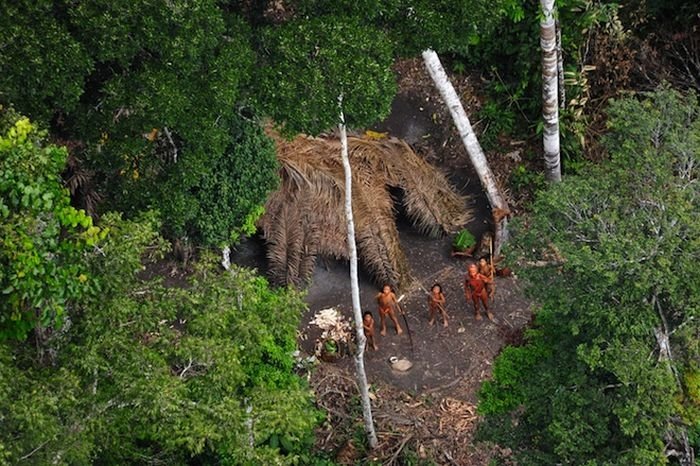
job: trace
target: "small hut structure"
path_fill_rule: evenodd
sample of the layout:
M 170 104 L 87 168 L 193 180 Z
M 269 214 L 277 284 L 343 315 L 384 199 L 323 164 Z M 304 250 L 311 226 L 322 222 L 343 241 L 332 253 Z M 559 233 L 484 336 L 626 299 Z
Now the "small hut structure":
M 407 216 L 421 233 L 436 237 L 459 230 L 472 218 L 465 197 L 457 194 L 443 174 L 420 157 L 404 142 L 395 138 L 384 139 L 350 136 L 348 140 L 350 161 L 353 173 L 353 207 L 358 253 L 361 264 L 373 277 L 378 284 L 387 283 L 400 287 L 410 282 L 411 273 L 400 243 L 395 221 L 395 201 L 400 201 Z M 278 190 L 270 195 L 259 223 L 265 237 L 271 278 L 278 284 L 301 286 L 310 279 L 317 256 L 328 256 L 338 259 L 348 259 L 344 208 L 344 175 L 340 154 L 341 148 L 339 138 L 301 136 L 289 141 L 269 130 L 277 145 L 277 154 L 280 165 L 281 184 Z M 392 192 L 401 194 L 392 198 Z

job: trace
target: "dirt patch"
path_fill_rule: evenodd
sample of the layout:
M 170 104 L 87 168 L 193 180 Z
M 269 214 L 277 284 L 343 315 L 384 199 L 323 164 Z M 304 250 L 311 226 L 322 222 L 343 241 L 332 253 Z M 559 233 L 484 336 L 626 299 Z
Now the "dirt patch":
M 378 336 L 378 351 L 367 350 L 365 364 L 369 381 L 373 388 L 373 408 L 381 446 L 371 454 L 385 464 L 401 464 L 397 450 L 406 449 L 404 453 L 432 459 L 438 464 L 484 465 L 494 453 L 493 448 L 474 447 L 472 440 L 478 419 L 475 409 L 477 392 L 482 382 L 490 377 L 493 360 L 503 346 L 517 338 L 532 317 L 530 303 L 524 298 L 519 281 L 514 277 L 496 279 L 497 291 L 492 307 L 495 315 L 494 323 L 488 320 L 476 321 L 470 304 L 465 301 L 462 290 L 465 262 L 450 258 L 444 249 L 449 247 L 449 240 L 432 241 L 432 248 L 422 248 L 410 255 L 417 282 L 403 294 L 402 307 L 410 329 L 412 334 L 396 335 L 390 323 L 387 336 Z M 347 454 L 347 443 L 361 427 L 354 383 L 354 365 L 350 355 L 333 364 L 321 363 L 311 377 L 319 404 L 328 410 L 330 419 L 319 433 L 319 448 Z M 335 305 L 350 319 L 349 290 L 334 288 L 328 278 L 335 276 L 339 284 L 347 285 L 347 270 L 340 267 L 320 273 L 326 279 L 314 282 L 307 297 L 311 307 L 302 330 L 302 347 L 310 354 L 321 331 L 308 323 L 317 303 L 324 307 Z M 441 283 L 446 294 L 449 325 L 445 329 L 439 323 L 429 326 L 425 289 L 435 282 Z M 364 281 L 361 292 L 361 302 L 377 316 L 374 298 L 377 289 Z M 409 359 L 414 365 L 408 372 L 400 372 L 392 369 L 388 359 L 393 356 Z M 419 239 L 404 235 L 408 244 L 415 245 Z M 353 456 L 345 464 L 355 464 L 360 456 Z
M 389 323 L 387 336 L 378 336 L 379 351 L 368 351 L 365 358 L 368 374 L 375 379 L 380 379 L 410 393 L 418 393 L 446 384 L 457 378 L 480 381 L 489 371 L 490 363 L 510 334 L 522 328 L 530 319 L 530 303 L 524 299 L 517 278 L 496 278 L 497 292 L 492 306 L 496 318 L 494 322 L 474 320 L 472 307 L 464 299 L 462 285 L 467 262 L 449 257 L 450 243 L 449 238 L 438 240 L 426 238 L 410 231 L 401 233 L 402 246 L 406 249 L 416 280 L 413 285 L 399 294 L 405 315 L 400 318 L 401 325 L 410 329 L 411 337 L 406 332 L 400 336 L 395 334 L 393 324 Z M 348 269 L 341 263 L 335 263 L 317 270 L 307 296 L 310 310 L 304 317 L 301 333 L 302 348 L 309 353 L 313 352 L 315 341 L 322 331 L 309 323 L 316 311 L 327 307 L 336 307 L 348 317 L 352 318 Z M 443 328 L 440 322 L 433 326 L 428 325 L 427 290 L 435 283 L 441 283 L 447 299 L 446 308 L 449 315 L 449 327 Z M 371 310 L 378 324 L 375 296 L 379 289 L 362 276 L 360 292 L 363 310 Z M 410 359 L 415 365 L 409 372 L 401 373 L 392 370 L 388 362 L 391 356 Z M 352 370 L 350 357 L 347 363 L 339 364 Z M 468 400 L 476 401 L 472 393 Z

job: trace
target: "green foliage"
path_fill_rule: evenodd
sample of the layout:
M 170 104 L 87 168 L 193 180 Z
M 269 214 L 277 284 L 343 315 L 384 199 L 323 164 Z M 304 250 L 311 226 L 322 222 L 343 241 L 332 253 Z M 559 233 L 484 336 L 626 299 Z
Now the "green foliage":
M 277 174 L 278 166 L 274 145 L 257 123 L 241 120 L 232 126 L 231 142 L 223 153 L 190 153 L 181 162 L 168 168 L 168 173 L 158 185 L 157 204 L 169 231 L 177 237 L 187 236 L 207 245 L 223 245 L 237 242 L 241 234 L 251 234 L 255 232 L 255 223 L 263 212 L 263 205 L 270 191 L 277 187 L 278 179 Z
M 240 89 L 249 83 L 253 60 L 249 27 L 229 9 L 212 0 L 194 2 L 157 0 L 144 2 L 98 0 L 74 3 L 42 1 L 38 3 L 21 2 L 0 19 L 1 58 L 8 65 L 0 77 L 0 102 L 14 102 L 21 111 L 52 121 L 61 138 L 73 141 L 84 167 L 95 173 L 92 177 L 106 202 L 102 210 L 119 210 L 132 217 L 145 208 L 161 210 L 166 230 L 172 234 L 187 235 L 208 245 L 218 245 L 239 237 L 256 220 L 268 191 L 276 186 L 277 178 L 272 146 L 241 107 Z
M 266 281 L 245 270 L 220 271 L 213 258 L 205 258 L 185 288 L 166 288 L 156 280 L 141 280 L 142 261 L 159 257 L 165 248 L 157 232 L 158 224 L 152 215 L 133 221 L 125 221 L 115 214 L 103 216 L 104 227 L 111 229 L 97 253 L 88 257 L 100 291 L 81 299 L 81 312 L 73 315 L 71 326 L 56 337 L 58 350 L 53 367 L 43 367 L 35 362 L 31 345 L 0 346 L 0 416 L 4 420 L 0 436 L 0 458 L 14 465 L 24 455 L 28 464 L 148 464 L 155 462 L 167 464 L 306 464 L 313 428 L 321 417 L 311 404 L 311 393 L 293 372 L 296 330 L 304 304 L 299 294 L 288 290 L 271 291 Z M 249 434 L 254 440 L 253 448 L 249 446 Z
M 519 164 L 513 171 L 510 178 L 510 183 L 516 191 L 523 192 L 529 192 L 534 193 L 539 190 L 544 188 L 546 185 L 546 181 L 543 173 L 530 171 L 524 164 Z
M 414 56 L 429 47 L 439 52 L 449 52 L 466 54 L 489 34 L 503 16 L 518 17 L 522 16 L 522 9 L 518 0 L 500 0 L 496 1 L 472 0 L 424 0 L 418 1 L 396 0 L 363 0 L 359 1 L 345 0 L 338 1 L 324 0 L 301 0 L 299 7 L 301 17 L 341 14 L 358 18 L 365 25 L 374 25 L 388 33 L 399 54 L 405 56 Z
M 452 244 L 453 248 L 457 251 L 464 251 L 476 244 L 476 240 L 472 233 L 468 229 L 463 229 L 456 235 L 454 239 Z
M 147 4 L 137 4 L 114 12 L 112 6 L 94 5 L 70 9 L 73 21 L 82 25 L 85 42 L 99 40 L 93 46 L 100 50 L 99 60 L 114 60 L 127 63 L 142 62 L 143 50 L 158 49 L 158 55 L 152 55 L 126 77 L 116 73 L 104 81 L 103 91 L 106 95 L 97 114 L 79 123 L 85 134 L 93 134 L 94 143 L 87 154 L 93 167 L 105 172 L 112 207 L 132 215 L 142 209 L 155 208 L 161 212 L 166 230 L 176 236 L 187 236 L 206 245 L 221 245 L 238 238 L 243 224 L 258 214 L 267 194 L 277 184 L 275 150 L 258 125 L 238 113 L 239 87 L 247 80 L 252 60 L 247 27 L 233 18 L 227 22 L 222 11 L 212 2 L 182 3 L 171 9 L 165 7 L 153 10 Z M 136 40 L 115 40 L 106 34 L 115 30 L 120 34 L 136 34 Z
M 539 2 L 522 0 L 519 6 L 524 15 L 506 15 L 502 16 L 489 35 L 482 40 L 479 47 L 462 57 L 469 65 L 484 67 L 492 72 L 494 77 L 492 87 L 495 95 L 499 96 L 508 95 L 523 106 L 530 108 L 532 96 L 538 96 L 539 92 L 531 93 L 527 92 L 530 81 L 537 82 L 542 74 L 538 72 L 540 54 L 539 49 Z
M 338 97 L 342 96 L 346 123 L 352 127 L 365 127 L 387 115 L 396 89 L 396 85 L 390 68 L 392 61 L 392 50 L 386 35 L 381 31 L 350 17 L 333 16 L 293 21 L 284 25 L 266 29 L 262 34 L 262 49 L 264 54 L 258 67 L 258 103 L 288 135 L 303 132 L 316 134 L 337 126 L 339 122 Z
M 493 372 L 493 380 L 485 381 L 480 392 L 480 403 L 478 407 L 479 411 L 485 414 L 496 414 L 517 409 L 528 398 L 525 390 L 527 381 L 522 378 L 524 374 L 533 369 L 540 360 L 548 356 L 549 350 L 542 345 L 538 346 L 534 344 L 526 348 L 518 347 L 506 347 L 495 362 Z
M 460 57 L 469 65 L 476 68 L 489 70 L 491 77 L 489 88 L 494 109 L 486 108 L 488 119 L 497 122 L 495 136 L 500 132 L 520 131 L 530 135 L 540 120 L 542 85 L 541 76 L 540 21 L 541 17 L 540 2 L 533 0 L 519 0 L 499 17 L 499 22 L 489 29 L 478 45 Z M 596 28 L 617 22 L 618 3 L 594 0 L 562 0 L 556 2 L 557 18 L 561 24 L 562 46 L 565 59 L 565 71 L 569 76 L 581 73 L 591 32 Z M 561 123 L 562 152 L 565 157 L 579 158 L 581 148 L 580 139 L 585 126 L 580 124 L 583 117 L 580 112 L 564 112 L 560 115 Z M 586 99 L 585 94 L 589 89 L 567 81 L 567 100 L 582 105 Z
M 403 52 L 410 54 L 418 53 L 428 47 L 440 52 L 448 52 L 466 55 L 485 40 L 504 16 L 521 14 L 518 0 L 500 0 L 496 1 L 466 0 L 455 1 L 445 0 L 424 0 L 417 2 L 402 2 L 402 9 L 394 20 L 397 24 L 393 33 Z
M 90 448 L 83 440 L 85 432 L 70 430 L 81 426 L 86 420 L 82 419 L 81 402 L 81 382 L 72 372 L 61 369 L 54 370 L 29 369 L 20 362 L 7 343 L 3 342 L 0 346 L 0 418 L 4 427 L 0 430 L 0 465 L 19 464 L 22 457 L 27 464 L 49 464 L 56 458 L 56 464 L 90 464 Z M 46 448 L 54 445 L 53 456 Z M 69 447 L 62 449 L 61 444 Z
M 478 117 L 485 122 L 484 130 L 480 137 L 480 141 L 486 150 L 495 148 L 499 142 L 499 138 L 510 135 L 515 128 L 516 122 L 516 113 L 509 108 L 505 108 L 494 101 L 486 101 L 480 111 Z
M 0 107 L 0 222 L 0 334 L 0 340 L 9 338 L 24 339 L 33 327 L 43 328 L 61 324 L 67 307 L 90 287 L 91 280 L 82 265 L 81 256 L 104 235 L 86 214 L 71 207 L 69 196 L 60 179 L 67 155 L 65 149 L 45 143 L 45 134 L 41 132 L 26 118 Z
M 94 62 L 90 59 L 88 50 L 71 36 L 70 27 L 53 16 L 53 2 L 49 0 L 20 0 L 13 2 L 3 2 L 2 13 L 0 19 L 0 63 L 3 63 L 3 70 L 0 74 L 0 104 L 15 103 L 21 112 L 33 118 L 46 121 L 58 110 L 71 111 L 77 106 L 78 100 L 84 92 L 84 80 L 94 67 Z
M 338 351 L 338 347 L 336 342 L 334 341 L 336 340 L 332 340 L 328 339 L 330 340 L 325 340 L 324 345 L 324 350 L 327 352 L 332 354 L 337 352 Z
M 687 430 L 692 438 L 698 423 L 697 411 L 693 411 L 693 375 L 700 352 L 696 343 L 700 310 L 700 272 L 696 264 L 700 251 L 698 168 L 700 148 L 700 108 L 694 95 L 681 96 L 664 88 L 641 101 L 629 99 L 614 103 L 609 110 L 611 131 L 606 143 L 613 159 L 604 166 L 591 167 L 538 195 L 532 220 L 518 225 L 514 254 L 523 259 L 552 261 L 554 266 L 529 268 L 524 274 L 532 284 L 530 290 L 541 305 L 524 347 L 505 350 L 494 366 L 494 380 L 483 385 L 480 410 L 488 415 L 480 435 L 515 449 L 522 464 L 664 464 L 665 441 L 676 447 L 679 430 Z M 659 346 L 656 335 L 667 334 L 673 360 L 668 359 Z

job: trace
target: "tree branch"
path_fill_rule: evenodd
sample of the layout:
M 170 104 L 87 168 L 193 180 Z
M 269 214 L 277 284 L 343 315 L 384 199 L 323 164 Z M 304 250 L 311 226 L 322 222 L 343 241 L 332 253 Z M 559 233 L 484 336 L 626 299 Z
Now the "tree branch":
M 163 127 L 163 131 L 173 149 L 173 162 L 177 164 L 178 150 L 176 144 L 175 144 L 170 131 L 167 127 Z
M 45 445 L 50 441 L 46 440 L 38 446 L 28 453 L 20 458 L 19 459 L 20 462 L 25 460 L 32 456 L 35 453 L 45 446 Z

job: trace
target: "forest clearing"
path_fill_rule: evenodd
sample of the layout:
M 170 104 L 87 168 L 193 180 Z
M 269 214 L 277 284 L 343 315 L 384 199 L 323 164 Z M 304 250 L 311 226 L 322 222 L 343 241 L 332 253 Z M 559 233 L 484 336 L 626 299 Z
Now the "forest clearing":
M 497 278 L 498 290 L 493 304 L 495 321 L 477 322 L 470 304 L 465 301 L 462 287 L 468 259 L 451 256 L 452 234 L 435 239 L 424 235 L 399 213 L 399 234 L 413 280 L 399 290 L 412 338 L 405 333 L 398 337 L 390 324 L 387 336 L 378 337 L 379 351 L 366 350 L 365 362 L 374 396 L 373 405 L 378 425 L 380 446 L 372 455 L 380 461 L 390 463 L 402 457 L 401 448 L 417 453 L 418 457 L 434 459 L 438 464 L 480 465 L 489 463 L 490 447 L 475 447 L 473 437 L 477 423 L 476 393 L 482 381 L 490 377 L 493 360 L 503 345 L 518 342 L 531 317 L 530 305 L 515 277 Z M 392 125 L 389 133 L 419 144 L 444 173 L 450 173 L 450 183 L 466 188 L 463 194 L 471 195 L 467 204 L 475 214 L 468 225 L 471 231 L 484 233 L 489 229 L 489 208 L 455 132 L 434 122 L 432 115 L 440 113 L 441 120 L 449 120 L 420 61 L 414 60 L 400 64 L 407 75 L 399 82 L 412 83 L 409 88 L 401 89 L 393 105 L 400 113 L 391 113 L 386 123 L 379 125 L 379 130 L 388 130 L 387 125 Z M 353 367 L 348 357 L 331 364 L 324 363 L 313 371 L 311 382 L 320 404 L 327 407 L 332 416 L 318 434 L 323 448 L 338 452 L 347 464 L 354 464 L 360 459 L 352 444 L 353 422 L 348 403 L 357 387 L 347 379 L 352 379 Z M 306 299 L 310 309 L 302 320 L 301 347 L 308 354 L 314 354 L 314 344 L 320 335 L 320 329 L 309 322 L 317 310 L 332 307 L 340 308 L 349 317 L 347 269 L 344 264 L 328 261 L 316 267 Z M 435 283 L 440 283 L 449 299 L 446 304 L 450 320 L 448 328 L 428 325 L 427 290 Z M 373 311 L 378 322 L 376 308 L 377 281 L 365 276 L 360 287 L 363 309 Z M 389 360 L 392 356 L 412 361 L 413 365 L 406 373 L 393 369 Z

